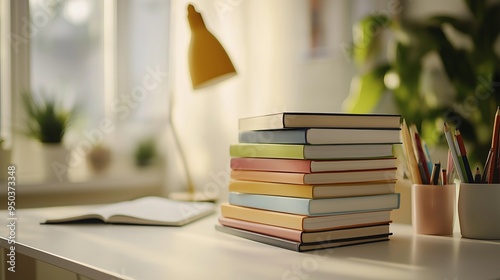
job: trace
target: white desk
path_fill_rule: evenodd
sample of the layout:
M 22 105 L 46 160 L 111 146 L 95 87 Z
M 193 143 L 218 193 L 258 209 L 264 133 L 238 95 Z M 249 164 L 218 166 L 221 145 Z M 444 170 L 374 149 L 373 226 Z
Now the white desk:
M 76 211 L 82 207 L 60 207 L 17 210 L 17 252 L 53 265 L 60 266 L 93 279 L 269 279 L 500 279 L 500 242 L 464 239 L 457 233 L 453 236 L 444 237 L 436 236 L 414 235 L 410 226 L 398 224 L 390 225 L 394 234 L 389 241 L 303 253 L 299 253 L 239 238 L 215 231 L 214 227 L 218 213 L 180 228 L 165 227 L 109 225 L 42 225 L 38 223 L 48 217 Z M 3 225 L 0 229 L 2 247 L 6 247 L 7 228 Z M 7 213 L 0 210 L 0 219 L 7 219 Z

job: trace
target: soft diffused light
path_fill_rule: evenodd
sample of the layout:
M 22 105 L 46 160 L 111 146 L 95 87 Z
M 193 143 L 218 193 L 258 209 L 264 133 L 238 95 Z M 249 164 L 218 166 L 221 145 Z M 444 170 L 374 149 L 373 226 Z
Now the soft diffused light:
M 74 24 L 78 25 L 88 20 L 91 10 L 91 5 L 89 1 L 87 0 L 72 0 L 67 2 L 64 8 L 63 13 L 64 17 L 70 22 Z
M 390 71 L 384 76 L 384 83 L 386 86 L 388 88 L 393 90 L 399 87 L 400 83 L 399 75 L 397 73 Z

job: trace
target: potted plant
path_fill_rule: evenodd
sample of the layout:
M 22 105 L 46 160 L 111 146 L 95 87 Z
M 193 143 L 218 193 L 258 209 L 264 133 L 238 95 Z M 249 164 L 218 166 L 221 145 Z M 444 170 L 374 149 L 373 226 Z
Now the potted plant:
M 26 123 L 27 131 L 27 135 L 41 143 L 43 155 L 45 160 L 44 165 L 45 173 L 48 180 L 64 180 L 67 176 L 68 167 L 69 151 L 62 145 L 64 137 L 70 125 L 75 113 L 74 107 L 69 108 L 65 108 L 61 102 L 54 97 L 43 97 L 36 98 L 31 92 L 23 92 L 22 97 L 24 106 L 27 116 Z
M 144 139 L 139 142 L 135 150 L 134 155 L 136 165 L 140 167 L 144 167 L 150 165 L 154 159 L 156 155 L 156 143 L 154 139 L 155 138 L 150 137 Z
M 472 1 L 468 0 L 464 2 L 469 10 L 463 16 L 437 15 L 418 22 L 401 19 L 397 16 L 377 15 L 369 15 L 356 24 L 354 42 L 350 52 L 359 69 L 359 73 L 353 81 L 351 91 L 344 105 L 345 111 L 362 113 L 373 111 L 387 93 L 395 106 L 408 123 L 414 123 L 427 143 L 434 146 L 446 144 L 442 130 L 444 121 L 460 129 L 468 148 L 469 159 L 473 165 L 483 165 L 490 147 L 494 116 L 500 101 L 500 53 L 498 41 L 500 30 L 500 3 L 488 1 Z
M 93 172 L 97 174 L 101 174 L 108 169 L 111 161 L 111 152 L 110 148 L 101 143 L 96 143 L 91 149 L 87 155 L 88 165 L 89 163 L 90 168 Z

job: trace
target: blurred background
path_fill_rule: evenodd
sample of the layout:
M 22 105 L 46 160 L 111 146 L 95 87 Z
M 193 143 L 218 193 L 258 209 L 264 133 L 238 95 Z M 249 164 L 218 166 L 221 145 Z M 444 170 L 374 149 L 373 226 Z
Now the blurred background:
M 111 202 L 146 195 L 165 195 L 186 189 L 186 174 L 189 173 L 197 190 L 225 201 L 229 179 L 229 145 L 238 141 L 238 118 L 285 111 L 398 113 L 417 125 L 426 141 L 434 146 L 444 144 L 438 124 L 447 121 L 462 127 L 472 151 L 477 151 L 479 161 L 491 135 L 490 122 L 498 104 L 498 75 L 500 50 L 498 1 L 322 0 L 267 1 L 223 0 L 195 1 L 173 0 L 0 0 L 1 65 L 0 70 L 1 172 L 5 173 L 9 164 L 16 165 L 20 207 L 26 207 Z M 187 7 L 190 2 L 202 13 L 207 28 L 217 37 L 228 53 L 238 73 L 236 77 L 208 88 L 192 90 L 187 55 L 191 33 L 187 19 Z M 62 140 L 46 143 L 29 131 L 34 117 L 28 110 L 30 104 L 48 104 L 52 102 L 66 117 Z M 184 152 L 188 173 L 183 166 L 179 148 Z M 178 135 L 179 145 L 174 145 L 173 128 Z M 6 189 L 0 192 L 5 200 Z

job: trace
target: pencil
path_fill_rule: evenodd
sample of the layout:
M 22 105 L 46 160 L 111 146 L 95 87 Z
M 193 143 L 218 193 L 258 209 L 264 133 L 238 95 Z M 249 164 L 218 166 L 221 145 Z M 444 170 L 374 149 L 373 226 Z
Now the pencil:
M 421 176 L 419 171 L 417 162 L 415 156 L 414 150 L 412 146 L 412 142 L 408 127 L 406 123 L 405 119 L 403 119 L 402 129 L 401 131 L 404 149 L 406 155 L 408 168 L 410 173 L 411 180 L 416 184 L 422 184 Z
M 460 153 L 464 165 L 465 173 L 467 177 L 469 183 L 473 183 L 475 181 L 474 180 L 470 166 L 468 161 L 466 149 L 460 131 L 457 129 L 455 132 L 455 137 L 457 141 Z
M 422 183 L 423 184 L 429 184 L 429 182 L 428 178 L 424 175 L 425 173 L 424 169 L 424 165 L 423 163 L 419 161 L 418 164 L 418 168 L 420 176 Z
M 447 141 L 451 153 L 455 168 L 459 177 L 462 182 L 466 182 L 464 178 L 464 175 L 461 168 L 460 163 L 458 156 L 453 138 L 445 121 L 444 125 L 444 129 L 445 137 Z
M 447 158 L 447 165 L 446 169 L 447 173 L 447 182 L 451 182 L 452 180 L 451 176 L 452 176 L 454 169 L 454 165 L 450 149 L 448 149 Z
M 430 153 L 427 145 L 425 141 L 423 139 L 422 141 L 422 145 L 424 149 L 426 161 L 427 162 L 428 170 L 430 170 L 432 169 L 432 165 Z
M 413 143 L 415 151 L 416 156 L 418 159 L 418 161 L 422 163 L 423 171 L 425 172 L 420 176 L 426 179 L 422 181 L 424 182 L 423 183 L 429 182 L 431 177 L 430 175 L 430 171 L 428 167 L 425 155 L 420 137 L 417 131 L 415 126 L 413 125 L 410 129 L 410 133 L 412 133 L 414 137 L 414 141 Z
M 492 151 L 494 151 L 490 148 L 486 161 L 484 167 L 484 171 L 482 175 L 481 182 L 484 183 L 489 183 L 487 182 L 488 178 L 488 173 L 490 168 L 489 167 L 491 163 Z
M 492 139 L 491 149 L 492 151 L 490 160 L 488 168 L 487 181 L 487 182 L 491 184 L 496 180 L 494 178 L 497 160 L 498 148 L 498 143 L 499 139 L 498 135 L 500 131 L 500 107 L 497 107 L 497 111 L 496 111 L 493 130 Z

